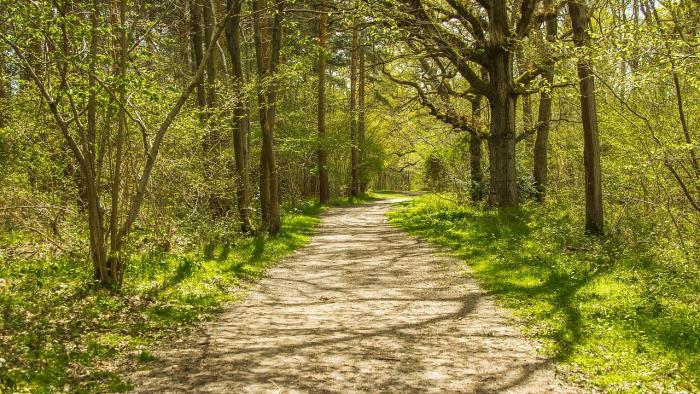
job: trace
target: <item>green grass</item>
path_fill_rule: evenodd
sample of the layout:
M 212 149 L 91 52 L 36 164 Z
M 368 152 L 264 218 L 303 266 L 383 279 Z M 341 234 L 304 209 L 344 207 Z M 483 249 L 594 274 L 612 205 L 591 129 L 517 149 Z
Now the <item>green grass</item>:
M 572 380 L 586 387 L 618 392 L 700 392 L 700 268 L 674 254 L 674 249 L 659 250 L 627 247 L 613 238 L 597 239 L 581 235 L 583 224 L 571 217 L 580 217 L 563 206 L 527 204 L 518 209 L 495 210 L 460 205 L 432 196 L 424 196 L 408 202 L 389 214 L 391 223 L 425 239 L 448 247 L 455 255 L 464 260 L 477 280 L 505 306 L 513 310 L 527 332 L 544 341 L 546 354 L 558 362 Z
M 306 244 L 319 221 L 318 215 L 326 208 L 314 203 L 307 203 L 293 209 L 287 209 L 280 234 L 273 237 L 240 237 L 210 242 L 187 250 L 168 253 L 156 252 L 137 254 L 129 262 L 123 288 L 110 290 L 93 286 L 90 282 L 89 262 L 67 258 L 58 258 L 47 260 L 26 260 L 0 261 L 0 373 L 0 392 L 21 392 L 44 393 L 61 391 L 80 392 L 127 391 L 129 387 L 114 369 L 116 362 L 145 363 L 154 359 L 148 348 L 187 333 L 195 323 L 212 318 L 227 304 L 243 297 L 247 283 L 258 278 L 268 268 L 283 257 Z M 372 198 L 363 197 L 354 199 L 336 198 L 329 205 L 338 206 L 361 203 Z

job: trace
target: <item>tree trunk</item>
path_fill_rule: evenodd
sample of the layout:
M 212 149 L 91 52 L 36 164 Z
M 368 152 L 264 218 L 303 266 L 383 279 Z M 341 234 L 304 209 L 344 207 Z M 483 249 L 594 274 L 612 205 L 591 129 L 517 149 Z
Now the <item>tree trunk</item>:
M 282 34 L 281 29 L 282 16 L 284 9 L 284 1 L 278 1 L 272 29 L 271 40 L 268 36 L 269 26 L 265 15 L 267 6 L 267 0 L 253 0 L 254 24 L 254 33 L 258 74 L 260 85 L 258 94 L 262 135 L 260 195 L 261 195 L 261 210 L 263 223 L 271 234 L 276 234 L 281 229 L 278 178 L 275 155 L 273 134 L 275 119 L 276 84 L 273 80 L 280 54 Z M 268 50 L 268 40 L 272 41 Z
M 179 60 L 184 64 L 189 64 L 191 56 L 190 45 L 190 31 L 189 8 L 190 10 L 189 1 L 191 0 L 180 0 L 179 8 L 180 12 L 176 27 L 178 33 L 179 39 L 178 43 L 179 47 Z M 175 77 L 180 80 L 186 78 L 187 72 L 178 68 L 175 73 Z
M 190 0 L 190 14 L 192 49 L 192 68 L 193 72 L 198 68 L 202 61 L 203 55 L 203 43 L 202 20 L 202 11 L 201 0 Z M 200 80 L 196 86 L 196 93 L 198 106 L 202 112 L 200 115 L 200 120 L 203 125 L 205 122 L 205 117 L 204 110 L 206 106 L 206 94 L 203 80 Z
M 603 210 L 599 135 L 597 118 L 594 76 L 591 63 L 582 53 L 577 62 L 577 69 L 580 85 L 580 98 L 584 137 L 585 196 L 586 202 L 586 232 L 596 235 L 603 235 Z M 569 0 L 568 5 L 572 26 L 573 39 L 577 48 L 584 50 L 588 48 L 590 40 L 589 33 L 589 20 L 586 5 Z
M 250 215 L 250 196 L 249 161 L 246 141 L 249 126 L 244 94 L 244 74 L 242 64 L 240 28 L 241 13 L 243 0 L 227 0 L 227 10 L 229 17 L 226 22 L 226 37 L 227 46 L 232 62 L 232 72 L 237 95 L 235 100 L 232 123 L 234 156 L 238 183 L 236 190 L 238 213 L 242 232 L 247 233 L 251 232 Z
M 533 117 L 532 102 L 531 95 L 527 94 L 522 97 L 523 103 L 522 101 L 523 119 L 523 127 L 525 131 L 530 130 L 533 126 Z M 529 136 L 524 140 L 531 141 L 531 137 Z
M 475 134 L 471 134 L 469 137 L 470 169 L 471 185 L 470 190 L 471 201 L 476 202 L 480 201 L 484 198 L 483 191 L 483 185 L 482 156 L 482 142 L 480 137 Z M 478 97 L 471 101 L 472 112 L 472 116 L 476 124 L 481 116 L 481 96 L 476 96 Z
M 86 180 L 88 203 L 88 217 L 91 242 L 91 252 L 94 268 L 94 277 L 106 286 L 114 283 L 113 276 L 107 261 L 107 248 L 104 229 L 104 210 L 101 203 L 100 194 L 99 176 L 95 169 L 96 157 L 95 148 L 97 125 L 97 88 L 96 73 L 99 43 L 99 34 L 100 24 L 99 13 L 101 8 L 99 0 L 93 0 L 91 16 L 91 35 L 89 52 L 90 62 L 89 60 L 88 80 L 89 90 L 87 104 L 87 123 L 85 133 L 80 133 L 85 161 L 83 166 Z
M 209 56 L 206 63 L 207 78 L 206 89 L 206 102 L 208 109 L 207 117 L 210 117 L 212 109 L 216 106 L 216 81 L 217 71 L 216 62 L 217 56 Z M 203 13 L 205 44 L 206 50 L 211 43 L 211 40 L 216 23 L 216 19 L 213 6 L 210 0 L 203 0 Z M 212 143 L 217 143 L 218 141 L 213 140 Z
M 540 97 L 535 144 L 533 152 L 533 174 L 537 200 L 543 202 L 545 198 L 548 179 L 548 136 L 550 127 L 552 108 L 552 94 L 551 87 L 553 83 L 554 75 L 554 66 L 552 60 L 547 60 L 543 77 L 548 83 L 550 90 L 541 92 Z M 558 24 L 556 16 L 546 20 L 546 31 L 547 41 L 551 43 L 556 40 Z M 545 6 L 551 6 L 551 0 L 545 1 Z
M 318 156 L 319 200 L 321 204 L 327 203 L 330 197 L 327 167 L 327 154 L 325 136 L 326 132 L 325 117 L 325 107 L 326 101 L 325 94 L 326 72 L 326 44 L 327 24 L 328 16 L 326 12 L 325 6 L 322 2 L 319 8 L 320 13 L 319 18 L 319 48 L 318 71 L 318 137 L 319 141 Z
M 492 63 L 489 72 L 492 93 L 489 99 L 491 114 L 489 142 L 490 179 L 489 204 L 498 207 L 516 206 L 518 202 L 518 194 L 516 176 L 515 145 L 515 125 L 516 97 L 512 88 L 513 74 L 513 63 L 512 54 L 502 49 L 494 49 L 491 59 Z
M 6 101 L 7 97 L 5 87 L 6 84 L 4 75 L 5 67 L 4 50 L 0 47 L 0 128 L 5 127 L 6 122 L 5 113 L 5 109 Z M 0 152 L 5 152 L 6 147 L 4 140 L 3 144 L 0 148 Z
M 109 230 L 110 240 L 110 251 L 109 264 L 115 282 L 120 285 L 123 278 L 123 258 L 119 252 L 119 243 L 118 239 L 121 198 L 121 173 L 124 156 L 124 147 L 126 127 L 126 110 L 120 106 L 117 117 L 117 134 L 115 138 L 115 161 L 112 180 L 110 220 Z M 126 0 L 113 0 L 113 23 L 115 32 L 118 32 L 119 47 L 115 49 L 115 73 L 122 78 L 126 78 L 126 73 L 128 50 L 126 24 Z M 126 86 L 121 85 L 118 92 L 119 102 L 126 103 Z
M 350 79 L 350 116 L 351 162 L 351 180 L 350 195 L 354 197 L 360 195 L 359 162 L 357 122 L 356 104 L 357 88 L 357 70 L 358 58 L 357 53 L 358 41 L 357 20 L 353 19 L 351 50 Z
M 532 97 L 529 93 L 522 95 L 522 117 L 523 131 L 526 132 L 532 129 L 533 125 L 533 118 Z M 517 53 L 518 72 L 523 73 L 531 67 L 530 63 L 525 58 L 523 54 L 522 48 L 520 48 Z M 525 143 L 525 151 L 530 151 L 533 140 L 531 135 L 527 135 L 523 142 Z
M 358 92 L 358 143 L 359 147 L 358 168 L 358 173 L 359 191 L 362 195 L 366 192 L 367 184 L 365 163 L 366 151 L 365 143 L 366 125 L 366 114 L 365 95 L 366 81 L 365 58 L 365 52 L 363 44 L 361 42 L 358 49 L 359 53 L 359 69 Z
M 685 114 L 683 98 L 678 74 L 674 69 L 673 74 L 673 79 L 676 97 L 677 108 L 682 129 L 686 143 L 690 146 L 689 151 L 691 164 L 694 170 L 696 177 L 700 177 L 700 165 L 697 158 L 693 144 Z
M 206 120 L 204 142 L 203 140 L 204 171 L 205 179 L 209 185 L 218 184 L 221 177 L 222 164 L 220 158 L 222 140 L 217 120 L 213 117 L 217 103 L 216 81 L 217 77 L 217 60 L 221 56 L 208 56 L 206 63 L 207 78 L 205 86 L 206 94 L 206 110 L 204 116 Z M 213 51 L 217 52 L 218 48 L 217 42 L 211 40 L 212 36 L 217 24 L 214 5 L 211 0 L 201 0 L 202 4 L 204 29 L 204 47 L 208 50 L 210 45 L 214 45 Z M 208 191 L 208 201 L 211 214 L 215 217 L 222 217 L 230 208 L 230 202 L 215 189 Z

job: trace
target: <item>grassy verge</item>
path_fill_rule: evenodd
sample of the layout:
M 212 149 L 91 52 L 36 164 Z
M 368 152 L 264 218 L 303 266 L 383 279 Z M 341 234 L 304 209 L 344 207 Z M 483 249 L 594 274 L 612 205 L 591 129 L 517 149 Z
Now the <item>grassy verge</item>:
M 154 357 L 147 350 L 156 344 L 183 334 L 197 322 L 210 319 L 223 309 L 224 305 L 243 296 L 246 283 L 259 277 L 269 267 L 293 251 L 305 245 L 319 221 L 318 215 L 326 208 L 315 204 L 306 204 L 286 212 L 281 233 L 273 237 L 241 237 L 225 242 L 214 242 L 175 252 L 154 252 L 137 255 L 130 261 L 122 290 L 114 291 L 94 287 L 89 280 L 88 262 L 69 259 L 0 261 L 0 392 L 91 392 L 124 391 L 130 389 L 114 368 L 114 360 L 127 360 L 134 363 L 149 361 Z M 371 198 L 334 199 L 329 205 L 336 206 L 360 203 Z
M 490 210 L 459 205 L 433 196 L 425 196 L 409 202 L 389 214 L 391 223 L 425 239 L 448 247 L 467 264 L 478 281 L 521 319 L 528 332 L 542 339 L 547 353 L 561 364 L 573 380 L 586 386 L 617 392 L 700 392 L 700 266 L 684 262 L 670 251 L 626 247 L 613 239 L 593 239 L 581 235 L 582 223 L 571 218 L 579 216 L 567 212 L 565 207 L 528 205 L 512 210 Z

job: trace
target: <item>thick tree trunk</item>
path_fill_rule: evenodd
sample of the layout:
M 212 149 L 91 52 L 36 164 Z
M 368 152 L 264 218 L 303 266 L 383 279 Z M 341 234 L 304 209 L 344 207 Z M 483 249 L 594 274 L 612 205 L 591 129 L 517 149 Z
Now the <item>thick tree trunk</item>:
M 319 37 L 318 82 L 318 138 L 319 142 L 318 155 L 319 202 L 323 204 L 327 203 L 330 197 L 328 172 L 327 171 L 327 154 L 325 136 L 326 132 L 325 117 L 325 106 L 326 102 L 325 95 L 326 73 L 326 46 L 327 23 L 328 18 L 323 1 L 319 9 L 320 13 L 319 18 Z
M 537 200 L 541 202 L 545 200 L 548 177 L 548 138 L 550 127 L 552 108 L 551 88 L 549 92 L 543 90 L 540 94 L 540 101 L 538 113 L 537 128 L 534 148 L 533 151 L 533 174 Z M 553 17 L 546 21 L 546 34 L 548 42 L 554 42 L 557 37 L 557 18 Z M 550 88 L 554 78 L 554 66 L 552 60 L 548 60 L 542 77 L 547 81 Z M 545 2 L 545 6 L 551 6 L 551 0 Z
M 513 74 L 513 63 L 512 54 L 504 50 L 496 49 L 491 57 L 492 62 L 489 74 L 492 93 L 489 99 L 491 114 L 489 142 L 490 179 L 489 204 L 498 207 L 517 206 L 518 200 L 515 153 L 515 127 L 516 97 L 512 88 Z
M 577 61 L 577 71 L 579 76 L 581 111 L 584 135 L 585 196 L 586 202 L 586 231 L 591 234 L 599 235 L 603 234 L 603 210 L 599 134 L 597 118 L 594 76 L 591 63 L 585 57 L 584 53 Z M 588 31 L 589 27 L 589 20 L 586 7 L 584 4 L 569 0 L 568 4 L 572 27 L 574 43 L 580 49 L 586 49 L 589 45 L 590 39 Z
M 474 134 L 469 135 L 470 171 L 471 180 L 470 191 L 471 201 L 476 202 L 481 201 L 484 197 L 482 161 L 482 142 L 480 137 Z M 476 124 L 481 116 L 481 97 L 479 96 L 471 102 L 472 111 L 472 115 Z
M 238 182 L 236 190 L 238 213 L 242 232 L 247 233 L 251 232 L 250 215 L 250 199 L 249 158 L 246 141 L 249 126 L 243 87 L 244 81 L 244 74 L 242 64 L 240 28 L 241 13 L 243 0 L 227 0 L 227 10 L 230 15 L 226 22 L 227 47 L 231 58 L 234 84 L 237 90 L 232 120 L 234 157 Z
M 358 58 L 357 53 L 358 39 L 357 22 L 355 18 L 353 22 L 351 48 L 350 81 L 350 116 L 351 162 L 351 177 L 350 196 L 360 196 L 359 155 L 357 128 L 357 110 L 356 106 L 357 86 L 357 70 Z

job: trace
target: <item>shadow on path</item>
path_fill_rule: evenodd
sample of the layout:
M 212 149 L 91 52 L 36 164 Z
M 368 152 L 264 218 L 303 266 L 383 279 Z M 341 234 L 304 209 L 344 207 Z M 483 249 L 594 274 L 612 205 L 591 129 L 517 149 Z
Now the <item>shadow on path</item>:
M 473 281 L 461 276 L 453 259 L 434 256 L 431 248 L 389 226 L 384 217 L 392 202 L 383 201 L 356 207 L 334 209 L 323 215 L 323 221 L 309 246 L 299 251 L 269 272 L 244 301 L 234 305 L 219 319 L 203 327 L 200 333 L 186 342 L 158 352 L 158 360 L 130 376 L 136 391 L 146 393 L 179 392 L 573 392 L 557 380 L 549 361 L 537 356 L 536 345 L 518 332 Z

